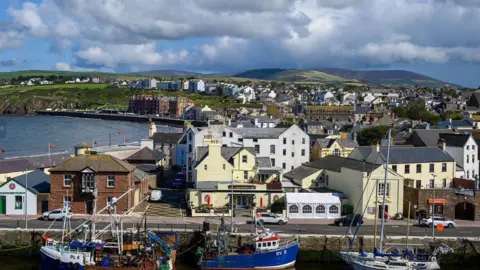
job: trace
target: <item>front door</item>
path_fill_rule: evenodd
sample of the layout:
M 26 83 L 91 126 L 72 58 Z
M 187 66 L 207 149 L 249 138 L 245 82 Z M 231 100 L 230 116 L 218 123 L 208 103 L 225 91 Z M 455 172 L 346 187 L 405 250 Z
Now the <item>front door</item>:
M 381 219 L 382 218 L 382 214 L 385 215 L 386 218 L 388 215 L 388 205 L 385 205 L 385 213 L 383 210 L 383 205 L 379 205 L 378 219 L 379 218 Z
M 0 214 L 6 214 L 6 197 L 4 196 L 0 196 Z
M 49 201 L 45 200 L 41 202 L 41 213 L 47 212 L 48 210 L 48 202 Z
M 84 202 L 86 203 L 86 213 L 91 215 L 92 213 L 93 215 L 93 201 L 92 200 Z

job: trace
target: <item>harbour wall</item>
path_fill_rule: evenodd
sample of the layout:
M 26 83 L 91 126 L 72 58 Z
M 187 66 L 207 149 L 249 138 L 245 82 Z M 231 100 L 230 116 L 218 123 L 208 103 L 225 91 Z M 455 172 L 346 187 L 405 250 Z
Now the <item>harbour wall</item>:
M 136 122 L 141 123 L 148 123 L 149 121 L 153 121 L 158 124 L 163 124 L 168 125 L 174 127 L 184 127 L 186 123 L 186 120 L 179 119 L 165 118 L 153 116 L 139 115 L 112 114 L 103 113 L 85 112 L 62 111 L 36 111 L 35 113 L 38 115 L 59 116 L 68 117 L 86 118 L 91 119 L 98 119 L 116 121 Z M 203 121 L 193 120 L 189 122 L 195 127 L 201 127 L 207 125 L 207 123 Z
M 342 262 L 341 258 L 337 255 L 339 251 L 345 251 L 349 250 L 351 238 L 338 235 L 302 235 L 280 234 L 284 239 L 293 238 L 299 238 L 301 246 L 297 261 L 303 263 L 316 262 Z M 37 254 L 42 244 L 42 230 L 0 230 L 0 253 L 4 255 L 9 254 L 14 255 Z M 480 238 L 458 238 L 451 237 L 447 238 L 435 238 L 437 244 L 443 244 L 454 249 L 454 253 L 442 256 L 442 263 L 451 264 L 460 264 L 466 267 L 473 265 L 480 265 Z M 188 260 L 198 245 L 203 244 L 204 236 L 200 232 L 178 232 L 179 240 L 178 238 L 179 253 L 181 258 Z M 358 236 L 351 247 L 351 251 L 373 251 L 374 245 L 374 240 L 372 236 Z M 246 233 L 232 234 L 229 240 L 229 246 L 234 248 L 251 242 L 254 236 Z M 408 245 L 411 247 L 422 248 L 429 251 L 429 244 L 432 244 L 433 239 L 421 237 L 419 238 L 409 238 Z M 397 236 L 388 238 L 383 250 L 387 251 L 392 247 L 406 246 L 406 237 Z M 59 229 L 48 233 L 48 236 L 58 239 L 62 238 Z

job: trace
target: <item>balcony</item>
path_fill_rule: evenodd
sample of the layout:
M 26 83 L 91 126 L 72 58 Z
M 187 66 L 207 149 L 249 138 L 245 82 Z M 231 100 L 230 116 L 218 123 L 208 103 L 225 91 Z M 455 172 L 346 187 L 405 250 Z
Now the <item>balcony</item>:
M 95 190 L 94 188 L 86 187 L 82 187 L 81 190 L 82 193 L 92 194 L 96 191 Z

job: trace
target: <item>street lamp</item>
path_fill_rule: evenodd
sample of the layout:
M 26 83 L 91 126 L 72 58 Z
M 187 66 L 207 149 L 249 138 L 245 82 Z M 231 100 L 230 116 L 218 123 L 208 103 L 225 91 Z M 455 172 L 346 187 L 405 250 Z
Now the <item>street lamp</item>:
M 433 177 L 432 181 L 434 182 L 432 184 L 433 188 L 433 192 L 432 209 L 432 237 L 434 240 L 435 234 L 435 226 L 434 222 L 435 210 L 435 179 L 436 175 L 435 174 L 431 174 Z

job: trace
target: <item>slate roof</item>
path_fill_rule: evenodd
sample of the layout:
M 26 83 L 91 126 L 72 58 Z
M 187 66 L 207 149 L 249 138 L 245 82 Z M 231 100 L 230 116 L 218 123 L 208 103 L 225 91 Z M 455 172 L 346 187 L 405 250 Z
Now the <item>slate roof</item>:
M 255 156 L 256 155 L 255 150 L 253 147 L 221 147 L 221 154 L 224 159 L 228 161 L 231 158 L 239 151 L 243 148 Z M 196 152 L 197 150 L 197 160 L 198 160 L 197 164 L 201 163 L 201 162 L 208 154 L 208 146 L 204 147 L 197 147 Z
M 300 180 L 305 178 L 319 171 L 317 168 L 316 168 L 305 166 L 302 165 L 284 174 L 284 178 L 295 180 Z
M 390 150 L 390 158 L 389 162 L 392 164 L 413 163 L 443 162 L 454 162 L 454 159 L 449 154 L 438 147 L 428 147 L 392 146 Z M 372 163 L 383 164 L 387 156 L 387 147 L 380 147 L 381 156 L 377 159 L 378 153 L 375 146 L 362 146 L 355 149 L 349 157 L 360 161 L 365 160 Z
M 23 187 L 25 187 L 25 183 L 27 182 L 28 186 L 28 190 L 29 190 L 35 194 L 42 193 L 49 193 L 50 191 L 50 176 L 46 174 L 43 170 L 36 170 L 29 173 L 18 176 L 12 179 Z
M 444 139 L 447 146 L 455 147 L 459 147 L 463 148 L 467 142 L 471 135 L 469 134 L 450 134 L 446 133 L 446 134 L 441 133 L 440 135 L 439 133 L 439 138 L 440 140 Z
M 423 144 L 423 146 L 437 146 L 440 132 L 441 133 L 453 133 L 453 131 L 449 129 L 417 129 L 413 131 L 412 135 L 413 137 L 416 133 L 416 138 L 420 139 Z
M 472 127 L 472 124 L 465 120 L 452 120 L 451 122 L 449 121 L 439 121 L 437 125 L 441 127 L 445 127 L 449 126 L 454 127 Z
M 257 157 L 256 160 L 256 166 L 259 167 L 264 167 L 262 168 L 268 167 L 272 167 L 271 160 L 269 157 Z
M 277 138 L 287 130 L 287 128 L 231 128 L 232 131 L 247 139 L 251 139 L 255 138 L 260 139 Z
M 183 134 L 184 133 L 161 133 L 157 132 L 152 135 L 155 144 L 178 144 L 179 141 Z
M 149 147 L 145 147 L 126 158 L 127 161 L 153 161 L 157 162 L 161 160 L 163 157 L 163 153 L 159 151 L 150 149 Z
M 31 170 L 47 168 L 53 167 L 58 165 L 72 157 L 68 154 L 55 154 L 57 155 L 43 156 L 39 156 L 19 158 L 5 159 L 0 159 L 0 173 L 20 172 L 26 170 Z
M 55 167 L 50 169 L 50 172 L 80 172 L 86 168 L 89 168 L 96 172 L 112 172 L 127 173 L 132 172 L 135 168 L 135 166 L 121 160 L 112 156 L 104 154 L 96 154 L 92 155 L 79 155 L 72 158 Z
M 347 148 L 354 148 L 358 146 L 358 145 L 359 144 L 354 141 L 349 140 L 345 139 L 336 139 L 336 140 L 342 147 Z
M 237 126 L 239 125 L 243 125 L 243 128 L 255 128 L 255 126 L 252 122 L 248 121 L 241 120 L 243 121 L 233 121 L 230 123 L 230 127 L 235 128 L 239 127 Z
M 318 169 L 324 169 L 332 171 L 336 171 L 340 172 L 342 168 L 348 168 L 354 170 L 366 172 L 370 172 L 379 167 L 382 164 L 375 164 L 354 159 L 340 157 L 334 156 L 327 156 L 323 158 L 312 162 L 304 164 L 304 166 L 313 168 Z

